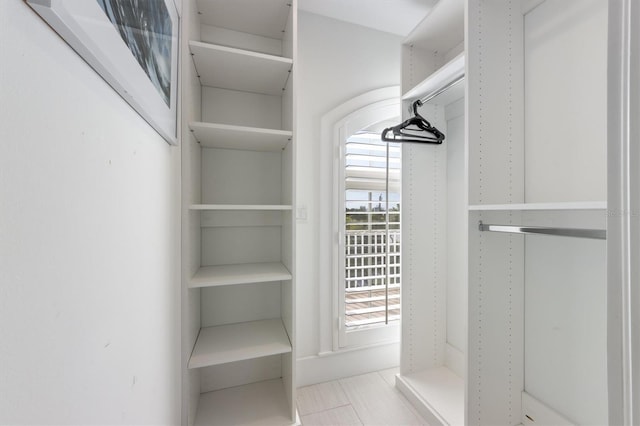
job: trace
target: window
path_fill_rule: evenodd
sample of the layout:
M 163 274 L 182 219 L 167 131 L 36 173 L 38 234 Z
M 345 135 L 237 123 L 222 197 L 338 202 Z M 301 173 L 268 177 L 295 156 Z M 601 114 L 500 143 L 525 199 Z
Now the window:
M 401 151 L 398 144 L 390 144 L 387 161 L 387 144 L 381 141 L 379 134 L 363 132 L 352 136 L 346 140 L 344 152 L 345 166 L 344 199 L 344 234 L 345 244 L 344 263 L 345 271 L 344 326 L 349 329 L 377 324 L 386 324 L 400 319 L 400 179 Z
M 319 273 L 319 317 L 321 326 L 319 336 L 320 353 L 373 345 L 397 344 L 400 339 L 399 315 L 400 309 L 400 192 L 401 148 L 390 144 L 388 168 L 387 163 L 387 145 L 379 139 L 384 128 L 397 124 L 400 120 L 400 87 L 394 86 L 374 90 L 353 98 L 326 114 L 322 119 L 321 172 L 320 192 L 332 197 L 333 203 L 320 207 L 320 261 L 323 265 L 323 256 L 331 256 L 330 268 L 320 268 Z
M 339 338 L 340 346 L 362 345 L 398 339 L 400 311 L 401 259 L 400 247 L 401 171 L 401 145 L 381 141 L 379 132 L 372 132 L 364 130 L 343 138 L 341 149 L 340 215 L 339 234 L 343 244 L 340 245 L 339 262 L 341 270 L 339 277 L 340 334 Z

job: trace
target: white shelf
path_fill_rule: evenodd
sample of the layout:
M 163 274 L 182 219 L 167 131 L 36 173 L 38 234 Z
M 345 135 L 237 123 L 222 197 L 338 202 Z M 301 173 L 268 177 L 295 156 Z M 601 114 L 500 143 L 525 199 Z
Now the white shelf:
M 288 144 L 292 137 L 292 131 L 258 128 L 214 123 L 192 122 L 190 127 L 196 138 L 202 146 L 210 148 L 217 148 L 258 151 L 277 151 L 281 150 Z
M 569 202 L 547 203 L 532 203 L 510 204 L 473 205 L 468 206 L 470 211 L 540 211 L 545 210 L 550 211 L 557 210 L 561 211 L 572 210 L 607 210 L 607 201 L 595 201 L 593 202 Z
M 198 337 L 188 365 L 190 369 L 198 368 L 238 361 L 291 352 L 292 348 L 287 334 L 280 318 L 266 320 L 202 328 Z
M 464 40 L 464 14 L 465 0 L 440 0 L 434 6 L 429 13 L 423 20 L 405 39 L 404 44 L 413 45 L 420 48 L 436 51 L 445 52 Z
M 207 86 L 272 95 L 281 95 L 292 66 L 292 60 L 287 58 L 196 41 L 189 41 L 190 49 L 202 84 Z
M 465 54 L 461 53 L 453 59 L 423 80 L 414 87 L 406 92 L 402 97 L 403 100 L 410 100 L 421 99 L 435 93 L 445 87 L 449 84 L 464 76 L 465 70 Z M 464 95 L 464 84 L 460 83 L 462 89 L 461 96 Z
M 194 274 L 189 283 L 189 288 L 197 288 L 241 284 L 279 281 L 288 280 L 292 278 L 291 274 L 282 263 L 255 263 L 253 264 L 225 265 L 217 266 L 208 266 L 202 267 Z
M 279 0 L 263 0 L 252 2 L 248 8 L 246 2 L 222 0 L 197 0 L 200 23 L 279 40 L 283 40 L 283 27 L 290 12 L 290 2 Z
M 228 211 L 287 211 L 292 210 L 292 205 L 255 205 L 233 204 L 194 204 L 189 207 L 190 210 L 207 211 L 217 211 L 221 210 Z
M 282 380 L 274 379 L 225 389 L 218 391 L 201 394 L 195 421 L 195 426 L 230 425 L 287 425 L 296 424 L 295 419 L 291 419 L 291 411 Z
M 396 380 L 396 385 L 401 391 L 414 405 L 430 424 L 464 425 L 464 414 L 465 410 L 464 401 L 465 386 L 464 380 L 444 366 L 406 375 L 397 375 Z

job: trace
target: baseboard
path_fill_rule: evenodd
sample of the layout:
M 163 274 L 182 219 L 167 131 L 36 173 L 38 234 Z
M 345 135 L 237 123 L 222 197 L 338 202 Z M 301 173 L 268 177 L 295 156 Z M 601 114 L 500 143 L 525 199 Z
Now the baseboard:
M 298 387 L 306 386 L 382 370 L 399 366 L 399 342 L 389 344 L 343 351 L 324 353 L 320 355 L 301 358 L 297 359 L 297 368 L 296 375 Z

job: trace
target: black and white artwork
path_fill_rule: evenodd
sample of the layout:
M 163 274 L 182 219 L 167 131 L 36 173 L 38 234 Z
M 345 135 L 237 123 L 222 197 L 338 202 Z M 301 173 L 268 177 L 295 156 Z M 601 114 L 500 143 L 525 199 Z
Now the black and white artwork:
M 177 144 L 177 90 L 179 31 L 179 17 L 174 0 L 25 0 L 80 56 L 146 121 L 170 144 Z
M 165 3 L 157 0 L 96 0 L 118 32 L 133 55 L 163 98 L 166 104 L 169 105 L 171 89 L 171 52 L 172 22 Z

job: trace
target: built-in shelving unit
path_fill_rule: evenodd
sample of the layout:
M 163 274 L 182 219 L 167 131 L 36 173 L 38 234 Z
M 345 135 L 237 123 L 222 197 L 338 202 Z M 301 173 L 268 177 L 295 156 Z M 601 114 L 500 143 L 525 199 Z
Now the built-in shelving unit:
M 607 201 L 607 2 L 525 0 L 509 2 L 467 2 L 467 63 L 468 145 L 469 325 L 466 407 L 469 424 L 608 424 L 607 383 L 607 310 L 606 255 Z M 545 235 L 486 232 L 482 224 L 500 224 L 505 231 L 522 227 L 544 231 Z
M 419 26 L 410 33 L 403 45 L 402 97 L 405 112 L 415 99 L 427 101 L 419 113 L 447 135 L 441 147 L 413 145 L 403 147 L 403 180 L 413 184 L 403 186 L 403 311 L 401 365 L 396 385 L 431 424 L 607 424 L 606 261 L 607 192 L 606 133 L 606 68 L 607 2 L 523 0 L 500 2 L 440 0 Z M 590 45 L 589 53 L 575 44 Z
M 240 2 L 221 0 L 184 0 L 183 87 L 183 280 L 183 421 L 184 425 L 277 424 L 294 424 L 297 418 L 295 404 L 295 278 L 294 261 L 295 221 L 293 216 L 295 140 L 294 119 L 295 44 L 297 3 L 285 0 L 248 0 Z
M 396 386 L 417 409 L 430 424 L 465 424 L 465 364 L 466 342 L 467 244 L 468 205 L 466 201 L 465 164 L 465 103 L 464 0 L 440 0 L 405 40 L 402 49 L 402 94 L 404 118 L 408 118 L 411 103 L 419 99 L 425 103 L 418 111 L 424 118 L 446 135 L 443 145 L 403 144 L 403 151 L 403 189 L 403 227 L 402 250 L 403 255 L 401 360 L 400 373 L 396 379 Z

